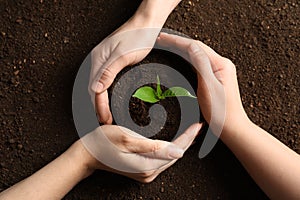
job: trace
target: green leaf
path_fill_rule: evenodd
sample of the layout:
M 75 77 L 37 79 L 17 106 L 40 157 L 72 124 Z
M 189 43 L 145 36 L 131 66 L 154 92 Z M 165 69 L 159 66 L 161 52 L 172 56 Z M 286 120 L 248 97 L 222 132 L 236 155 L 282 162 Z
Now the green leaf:
M 154 89 L 148 86 L 146 86 L 139 88 L 133 95 L 133 97 L 135 97 L 143 101 L 151 103 L 155 103 L 159 101 L 159 100 L 156 95 Z
M 180 87 L 171 87 L 162 94 L 162 97 L 176 97 L 183 96 L 185 97 L 198 98 L 190 94 L 190 92 L 184 88 Z
M 159 76 L 157 74 L 157 88 L 155 89 L 157 89 L 156 93 L 158 98 L 161 99 L 162 94 L 162 90 L 161 89 Z

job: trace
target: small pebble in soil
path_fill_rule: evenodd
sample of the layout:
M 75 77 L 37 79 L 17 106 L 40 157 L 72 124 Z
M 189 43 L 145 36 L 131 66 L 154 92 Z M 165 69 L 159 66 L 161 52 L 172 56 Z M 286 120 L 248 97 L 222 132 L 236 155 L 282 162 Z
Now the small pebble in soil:
M 250 81 L 249 84 L 250 88 L 251 87 L 255 86 L 255 82 L 254 81 Z
M 161 193 L 164 193 L 165 190 L 164 187 L 161 187 L 160 190 Z
M 19 83 L 17 79 L 18 78 L 13 77 L 12 79 L 11 77 L 11 83 L 14 85 L 18 85 Z
M 16 21 L 16 23 L 20 24 L 24 21 L 22 19 L 18 18 Z
M 23 145 L 22 144 L 18 144 L 17 147 L 17 148 L 21 150 L 23 147 Z
M 15 142 L 15 140 L 13 139 L 9 139 L 9 143 L 12 144 L 16 143 Z
M 38 97 L 34 97 L 32 98 L 33 102 L 38 103 L 40 102 L 40 99 Z
M 14 75 L 18 75 L 19 74 L 19 70 L 16 70 L 14 73 Z
M 66 44 L 70 42 L 70 39 L 68 37 L 64 37 L 63 42 Z

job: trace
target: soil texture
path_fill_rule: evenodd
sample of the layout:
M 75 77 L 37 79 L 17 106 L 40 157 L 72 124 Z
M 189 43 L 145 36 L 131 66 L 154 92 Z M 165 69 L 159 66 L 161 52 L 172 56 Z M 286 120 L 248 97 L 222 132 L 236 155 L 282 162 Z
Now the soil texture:
M 0 0 L 0 192 L 30 175 L 64 152 L 78 138 L 72 118 L 72 89 L 76 74 L 81 64 L 90 51 L 107 36 L 130 18 L 140 4 L 141 0 L 115 0 L 105 1 L 75 0 L 71 1 L 51 0 L 47 1 L 11 0 Z M 166 21 L 165 27 L 176 30 L 204 42 L 222 55 L 231 59 L 236 65 L 242 101 L 246 111 L 251 120 L 273 135 L 296 152 L 300 153 L 300 18 L 300 5 L 298 0 L 283 1 L 269 0 L 212 1 L 206 0 L 183 0 Z M 198 159 L 198 153 L 201 143 L 197 142 L 185 153 L 184 157 L 149 184 L 142 184 L 118 175 L 102 171 L 97 172 L 77 185 L 64 199 L 180 199 L 268 199 L 254 182 L 239 162 L 225 145 L 220 140 L 211 153 L 203 159 Z

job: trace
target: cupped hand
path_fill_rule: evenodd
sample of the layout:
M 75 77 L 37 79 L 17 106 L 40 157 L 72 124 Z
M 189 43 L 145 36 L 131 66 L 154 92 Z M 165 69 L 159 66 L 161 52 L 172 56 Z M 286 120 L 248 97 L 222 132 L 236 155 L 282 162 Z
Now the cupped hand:
M 206 121 L 214 123 L 212 128 L 217 127 L 218 131 L 219 131 L 238 126 L 241 121 L 248 119 L 241 102 L 235 66 L 229 59 L 221 56 L 212 49 L 203 43 L 199 41 L 194 40 L 175 35 L 165 33 L 161 33 L 158 39 L 158 44 L 168 48 L 176 52 L 177 54 L 181 55 L 191 63 L 197 71 L 198 83 L 197 96 L 200 107 Z
M 168 168 L 183 156 L 184 152 L 188 149 L 199 132 L 202 125 L 200 124 L 193 124 L 182 134 L 172 142 L 148 139 L 126 128 L 113 125 L 106 125 L 99 127 L 92 132 L 81 138 L 81 141 L 93 159 L 89 163 L 89 167 L 92 169 L 97 169 L 106 170 L 126 176 L 141 182 L 150 182 L 156 178 L 160 173 Z
M 112 116 L 109 107 L 109 102 L 107 89 L 112 83 L 119 72 L 126 66 L 136 64 L 146 57 L 146 56 L 151 50 L 154 45 L 161 28 L 153 25 L 155 28 L 148 28 L 153 26 L 151 23 L 147 23 L 147 20 L 142 21 L 138 16 L 134 16 L 117 30 L 105 39 L 97 46 L 93 50 L 91 54 L 92 60 L 92 66 L 90 75 L 89 92 L 97 114 L 99 122 L 106 124 L 112 124 Z

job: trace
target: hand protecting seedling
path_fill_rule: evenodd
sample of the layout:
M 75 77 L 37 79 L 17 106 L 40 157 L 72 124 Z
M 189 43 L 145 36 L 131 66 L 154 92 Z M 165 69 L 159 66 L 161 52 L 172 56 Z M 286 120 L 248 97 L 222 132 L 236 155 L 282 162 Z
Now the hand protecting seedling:
M 112 124 L 112 115 L 110 110 L 107 89 L 112 83 L 119 72 L 126 66 L 136 64 L 146 57 L 154 45 L 157 37 L 160 31 L 160 28 L 144 28 L 136 29 L 128 22 L 110 36 L 105 39 L 97 46 L 93 50 L 91 55 L 92 57 L 92 67 L 90 75 L 89 92 L 97 114 L 99 122 L 106 124 Z
M 142 182 L 150 182 L 158 176 L 163 171 L 169 167 L 182 157 L 184 153 L 192 143 L 194 139 L 198 134 L 201 127 L 201 124 L 195 124 L 191 126 L 182 134 L 172 142 L 157 140 L 152 140 L 144 137 L 126 128 L 112 125 L 105 125 L 96 129 L 82 138 L 81 141 L 94 158 L 94 162 L 90 167 L 94 169 L 102 169 L 121 174 Z
M 219 137 L 222 131 L 229 129 L 237 129 L 241 120 L 242 119 L 247 118 L 241 100 L 238 85 L 235 65 L 227 58 L 221 56 L 208 46 L 199 41 L 186 38 L 175 35 L 165 33 L 161 33 L 157 42 L 159 45 L 167 47 L 171 49 L 176 49 L 177 52 L 188 60 L 194 67 L 197 71 L 198 83 L 197 96 L 200 107 L 206 121 L 209 122 L 211 128 L 216 136 Z

